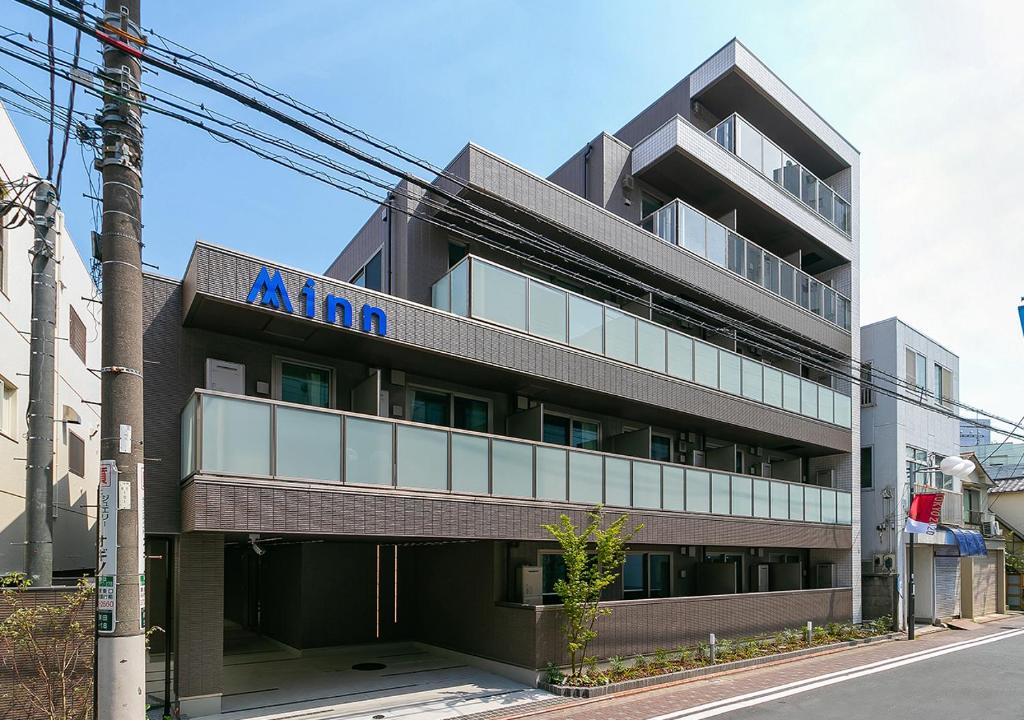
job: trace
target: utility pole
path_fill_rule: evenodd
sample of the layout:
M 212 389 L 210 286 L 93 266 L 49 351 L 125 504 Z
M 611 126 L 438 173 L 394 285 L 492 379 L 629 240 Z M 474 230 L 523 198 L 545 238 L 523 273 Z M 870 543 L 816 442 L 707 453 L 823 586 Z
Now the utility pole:
M 138 720 L 145 716 L 144 538 L 143 477 L 143 395 L 141 224 L 143 128 L 141 123 L 140 0 L 104 0 L 104 18 L 99 29 L 107 39 L 103 44 L 104 103 L 99 119 L 103 137 L 102 157 L 98 160 L 103 179 L 102 248 L 102 371 L 100 529 L 98 584 L 96 717 L 105 720 Z
M 26 515 L 26 572 L 34 586 L 46 587 L 52 585 L 53 550 L 53 458 L 54 436 L 54 353 L 56 314 L 56 227 L 57 201 L 55 187 L 48 181 L 37 182 L 34 197 L 34 244 L 32 250 L 31 320 L 28 409 L 27 414 Z

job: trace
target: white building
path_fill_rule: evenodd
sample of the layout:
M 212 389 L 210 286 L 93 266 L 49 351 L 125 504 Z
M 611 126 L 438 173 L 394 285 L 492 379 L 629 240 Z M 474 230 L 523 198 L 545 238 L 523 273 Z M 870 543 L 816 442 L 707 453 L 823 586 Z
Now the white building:
M 54 573 L 69 573 L 95 567 L 95 510 L 99 463 L 100 379 L 93 371 L 100 367 L 100 307 L 98 290 L 65 228 L 63 215 L 58 215 L 57 254 L 57 307 L 54 416 Z M 25 570 L 26 419 L 30 349 L 29 334 L 31 319 L 31 258 L 29 251 L 34 241 L 31 223 L 9 230 L 0 230 L 0 464 L 0 572 Z M 27 174 L 38 174 L 5 108 L 0 104 L 0 183 L 21 178 Z
M 911 478 L 917 492 L 941 492 L 944 496 L 940 526 L 934 535 L 915 536 L 916 619 L 926 623 L 990 606 L 986 593 L 996 586 L 997 566 L 1002 567 L 1002 542 L 996 538 L 985 538 L 988 558 L 971 558 L 961 551 L 958 536 L 980 534 L 984 527 L 991 537 L 993 525 L 985 525 L 989 481 L 980 468 L 965 481 L 933 471 L 944 457 L 959 455 L 960 426 L 953 403 L 958 399 L 959 356 L 895 317 L 861 327 L 863 373 L 876 385 L 888 389 L 882 392 L 864 385 L 861 398 L 861 491 L 862 555 L 866 576 L 890 576 L 895 583 L 896 613 L 902 622 L 906 616 L 908 537 L 902 531 L 909 504 Z M 962 602 L 962 592 L 975 598 L 974 585 L 978 587 L 979 601 Z

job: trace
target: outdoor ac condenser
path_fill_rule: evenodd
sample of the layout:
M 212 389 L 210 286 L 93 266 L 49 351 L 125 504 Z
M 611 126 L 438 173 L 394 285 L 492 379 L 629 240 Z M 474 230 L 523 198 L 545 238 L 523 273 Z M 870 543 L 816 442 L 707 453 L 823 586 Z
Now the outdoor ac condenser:
M 519 569 L 519 581 L 520 599 L 523 604 L 532 605 L 538 605 L 543 604 L 542 572 L 540 566 L 521 566 Z

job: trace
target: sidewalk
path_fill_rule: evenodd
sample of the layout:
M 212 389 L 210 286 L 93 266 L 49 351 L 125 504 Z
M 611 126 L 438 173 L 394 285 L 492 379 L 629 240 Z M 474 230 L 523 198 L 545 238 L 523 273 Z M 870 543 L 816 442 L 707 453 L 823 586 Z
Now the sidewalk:
M 1024 615 L 1001 616 L 983 625 L 978 630 L 930 632 L 912 642 L 904 640 L 867 645 L 832 653 L 695 680 L 591 700 L 568 700 L 542 708 L 536 707 L 526 712 L 489 715 L 487 720 L 516 720 L 523 718 L 542 720 L 645 720 L 656 716 L 775 687 L 792 682 L 810 680 L 826 674 L 856 668 L 872 662 L 898 659 L 904 656 L 1002 632 L 1008 629 L 1024 629 Z

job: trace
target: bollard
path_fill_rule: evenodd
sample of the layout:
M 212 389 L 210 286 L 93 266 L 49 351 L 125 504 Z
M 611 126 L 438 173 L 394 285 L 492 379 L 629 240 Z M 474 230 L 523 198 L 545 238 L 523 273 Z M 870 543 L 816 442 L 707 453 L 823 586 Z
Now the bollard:
M 716 638 L 714 633 L 710 633 L 709 638 L 709 658 L 712 665 L 716 662 Z
M 813 643 L 813 625 L 812 621 L 808 621 L 806 627 L 806 631 L 808 645 Z

